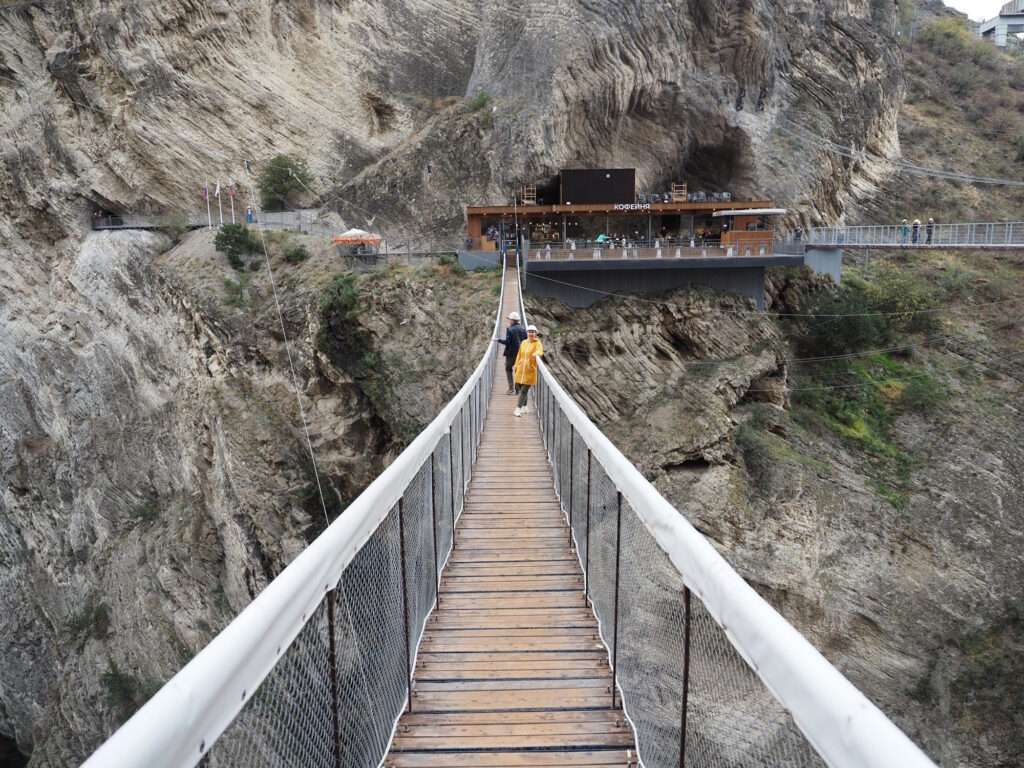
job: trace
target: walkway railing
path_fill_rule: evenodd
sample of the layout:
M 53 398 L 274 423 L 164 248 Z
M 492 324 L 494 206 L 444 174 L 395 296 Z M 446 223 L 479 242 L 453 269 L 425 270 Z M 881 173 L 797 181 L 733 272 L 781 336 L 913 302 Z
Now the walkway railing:
M 635 733 L 640 762 L 647 768 L 680 768 L 688 766 L 851 766 L 934 767 L 928 758 L 735 572 L 717 552 L 609 441 L 558 383 L 543 361 L 536 395 L 543 437 L 554 471 L 556 490 L 567 517 L 585 580 L 585 593 L 597 616 L 613 670 L 614 687 Z
M 815 227 L 808 230 L 806 241 L 808 246 L 864 248 L 925 248 L 930 247 L 951 248 L 1024 249 L 1024 222 L 991 222 L 987 223 L 968 223 L 934 224 L 930 232 L 927 223 L 922 223 L 916 233 L 912 224 L 869 225 L 825 228 Z
M 303 766 L 376 766 L 385 754 L 410 693 L 412 668 L 428 614 L 436 603 L 439 574 L 452 548 L 453 533 L 471 474 L 497 357 L 492 343 L 471 377 L 444 410 L 332 525 L 263 590 L 251 604 L 85 763 L 86 768 L 186 766 Z M 498 334 L 500 312 L 492 332 Z
M 665 241 L 644 242 L 613 245 L 609 243 L 557 243 L 531 246 L 526 252 L 527 262 L 610 260 L 639 260 L 685 258 L 715 258 L 760 257 L 773 255 L 776 244 L 768 233 L 767 237 L 723 244 L 717 240 L 703 243 L 699 240 L 689 240 L 672 243 Z
M 342 234 L 344 230 L 316 222 L 316 210 L 296 210 L 298 211 L 260 212 L 260 222 L 265 229 L 294 231 L 313 236 L 329 239 Z M 144 215 L 131 214 L 122 216 L 112 215 L 91 218 L 91 228 L 97 230 L 144 229 L 150 230 L 159 229 L 176 220 L 174 216 L 167 215 Z M 181 217 L 180 221 L 189 229 L 199 229 L 211 226 L 210 221 L 205 213 L 189 214 Z M 235 223 L 256 226 L 257 221 L 247 222 L 244 208 L 236 213 Z M 219 215 L 214 211 L 211 228 L 219 228 Z M 231 223 L 226 215 L 224 223 Z

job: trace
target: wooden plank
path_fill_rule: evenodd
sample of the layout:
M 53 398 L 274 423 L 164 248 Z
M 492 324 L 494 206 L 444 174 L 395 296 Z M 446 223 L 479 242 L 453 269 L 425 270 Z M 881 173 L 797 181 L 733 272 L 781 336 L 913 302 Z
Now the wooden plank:
M 520 733 L 474 734 L 472 729 L 459 733 L 443 733 L 436 735 L 428 735 L 417 730 L 415 735 L 397 735 L 391 747 L 397 752 L 407 751 L 464 750 L 549 749 L 554 748 L 596 749 L 611 747 L 631 747 L 633 740 L 630 731 L 611 733 L 604 727 L 596 731 L 577 729 L 552 733 L 543 733 L 536 730 Z
M 565 514 L 556 496 L 536 417 L 514 419 L 511 399 L 495 399 L 487 414 L 474 468 L 456 530 L 454 545 L 442 576 L 437 611 L 429 618 L 417 656 L 412 713 L 403 714 L 386 765 L 394 768 L 595 766 L 636 765 L 632 735 L 620 711 L 610 709 L 611 674 L 607 649 L 599 635 L 596 621 L 585 599 L 579 559 L 569 543 Z M 503 372 L 497 370 L 491 397 L 504 390 Z
M 387 758 L 385 765 L 390 768 L 461 768 L 465 766 L 479 766 L 483 768 L 549 768 L 569 766 L 619 766 L 636 765 L 636 752 L 617 749 L 597 751 L 566 751 L 484 752 L 477 753 L 441 752 L 426 753 L 394 752 Z
M 536 711 L 510 712 L 471 712 L 467 713 L 423 714 L 414 712 L 403 714 L 400 724 L 436 726 L 448 725 L 452 726 L 502 724 L 568 724 L 603 723 L 612 728 L 616 722 L 624 722 L 621 711 L 608 709 L 586 710 L 555 710 L 550 712 Z

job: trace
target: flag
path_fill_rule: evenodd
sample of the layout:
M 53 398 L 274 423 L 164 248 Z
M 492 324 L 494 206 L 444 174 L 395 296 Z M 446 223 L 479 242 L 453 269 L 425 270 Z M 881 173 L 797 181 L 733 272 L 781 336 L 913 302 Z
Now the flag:
M 219 178 L 218 178 L 215 191 L 214 196 L 219 199 L 220 197 L 220 183 Z
M 228 193 L 230 198 L 233 199 L 233 183 L 229 176 L 229 178 Z

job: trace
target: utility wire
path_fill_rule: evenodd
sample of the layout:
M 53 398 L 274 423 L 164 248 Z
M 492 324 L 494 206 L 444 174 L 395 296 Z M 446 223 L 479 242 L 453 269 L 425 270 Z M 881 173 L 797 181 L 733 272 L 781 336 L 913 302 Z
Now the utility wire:
M 923 340 L 919 342 L 886 348 L 872 349 L 840 354 L 799 358 L 780 358 L 778 362 L 788 364 L 802 364 L 821 363 L 853 359 L 916 349 L 959 339 L 966 339 L 974 332 L 967 332 L 960 334 L 951 334 Z M 743 361 L 756 354 L 751 352 L 747 354 L 726 359 L 708 359 L 689 361 L 679 361 L 679 365 L 696 367 L 724 365 Z M 587 354 L 593 352 L 592 348 L 566 343 L 559 344 L 557 350 L 561 352 L 566 351 Z M 983 330 L 984 333 L 990 333 L 1016 325 L 1021 319 L 1017 318 Z
M 288 359 L 293 385 L 295 390 L 304 432 L 317 486 L 326 523 L 329 527 L 330 522 L 315 456 L 310 437 L 305 411 L 302 402 L 298 379 L 293 361 L 290 344 L 274 278 L 261 220 L 259 207 L 256 197 L 251 172 L 247 161 L 245 166 L 253 209 L 257 224 L 264 253 L 274 300 Z
M 897 170 L 908 174 L 932 177 L 974 184 L 981 184 L 1001 186 L 1024 187 L 1024 181 L 985 177 L 920 166 L 906 161 L 890 159 L 878 154 L 873 154 L 877 159 L 889 163 Z M 798 123 L 782 118 L 784 122 L 794 127 L 791 129 L 779 124 L 775 129 L 799 141 L 850 159 L 861 160 L 867 155 L 865 150 L 858 152 L 849 147 L 838 144 L 811 131 Z
M 37 86 L 33 86 L 15 79 L 0 75 L 0 80 L 6 81 L 25 89 L 44 93 L 52 98 L 59 98 L 58 94 L 55 94 L 45 88 Z M 117 117 L 112 113 L 107 111 L 75 100 L 65 96 L 64 98 L 70 103 L 92 111 L 113 118 Z
M 807 387 L 785 388 L 785 392 L 843 390 L 867 386 L 875 386 L 927 377 L 933 375 L 932 371 L 900 377 L 893 377 L 872 381 L 843 385 L 826 385 Z M 964 364 L 936 372 L 943 375 L 966 369 L 974 365 L 982 365 L 986 366 L 990 363 L 1014 359 L 1024 356 L 1024 351 L 1018 351 L 997 357 L 993 360 L 985 361 L 971 360 Z M 748 391 L 759 391 L 754 388 Z

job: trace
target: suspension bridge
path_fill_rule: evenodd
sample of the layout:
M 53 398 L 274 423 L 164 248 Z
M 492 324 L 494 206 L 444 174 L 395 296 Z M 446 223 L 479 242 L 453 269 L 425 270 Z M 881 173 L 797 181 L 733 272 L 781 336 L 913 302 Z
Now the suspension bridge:
M 515 420 L 511 398 L 503 395 L 494 344 L 454 399 L 391 465 L 225 629 L 85 762 L 87 768 L 185 766 L 391 766 L 398 768 L 449 766 L 934 766 L 926 756 L 739 576 L 704 538 L 655 490 L 582 412 L 542 361 L 531 414 Z M 513 306 L 525 313 L 518 273 L 506 270 L 492 335 Z

